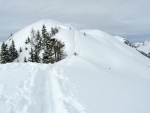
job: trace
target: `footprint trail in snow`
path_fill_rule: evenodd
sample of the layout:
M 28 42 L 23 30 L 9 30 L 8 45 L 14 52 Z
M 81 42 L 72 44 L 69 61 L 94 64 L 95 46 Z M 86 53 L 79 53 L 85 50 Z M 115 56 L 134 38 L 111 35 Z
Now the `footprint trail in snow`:
M 4 96 L 3 93 L 4 88 L 5 88 L 3 84 L 0 84 L 0 112 L 11 113 L 63 113 L 84 113 L 84 107 L 81 106 L 73 96 L 73 95 L 70 89 L 69 90 L 70 86 L 74 87 L 74 84 L 69 81 L 67 77 L 65 77 L 63 68 L 62 64 L 47 65 L 27 64 L 18 64 L 14 64 L 14 67 L 18 66 L 18 68 L 13 68 L 13 66 L 10 70 L 9 66 L 10 64 L 6 65 L 5 64 L 5 68 L 3 71 L 4 73 L 6 68 L 9 72 L 10 71 L 13 77 L 18 78 L 16 81 L 16 87 L 12 87 L 12 90 L 11 94 Z M 2 81 L 3 80 L 5 75 L 0 75 L 1 78 L 0 83 L 9 84 L 6 80 Z M 22 72 L 26 73 L 25 75 L 20 73 L 19 75 L 18 72 Z M 7 87 L 6 91 L 10 89 L 8 88 Z M 25 67 L 28 66 L 28 68 Z

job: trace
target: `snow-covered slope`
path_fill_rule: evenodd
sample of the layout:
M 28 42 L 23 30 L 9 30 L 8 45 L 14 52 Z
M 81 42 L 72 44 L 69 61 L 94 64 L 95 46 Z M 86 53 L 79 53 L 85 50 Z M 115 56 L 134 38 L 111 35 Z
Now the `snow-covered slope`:
M 137 49 L 138 50 L 143 52 L 147 54 L 150 53 L 150 40 L 146 40 L 145 42 L 141 43 L 134 43 L 134 45 Z
M 12 38 L 15 42 L 17 49 L 25 47 L 25 40 L 30 34 L 32 28 L 41 30 L 43 24 L 45 24 L 48 30 L 50 30 L 50 28 L 55 26 L 60 27 L 60 31 L 55 37 L 63 41 L 66 46 L 65 50 L 67 53 L 67 58 L 57 63 L 48 65 L 44 64 L 28 63 L 15 63 L 0 65 L 0 113 L 150 113 L 149 101 L 150 103 L 150 60 L 141 54 L 133 48 L 121 42 L 114 37 L 108 34 L 98 30 L 87 30 L 79 31 L 73 27 L 49 20 L 42 20 L 31 25 L 13 35 L 7 42 L 9 44 Z M 29 54 L 24 52 L 25 53 L 19 57 L 20 62 L 24 56 Z M 78 54 L 77 56 L 73 56 L 74 52 Z
M 0 41 L 0 50 L 1 52 L 1 47 L 2 43 Z
M 128 46 L 132 46 L 132 45 L 127 39 L 117 36 L 115 36 L 115 38 L 128 45 Z

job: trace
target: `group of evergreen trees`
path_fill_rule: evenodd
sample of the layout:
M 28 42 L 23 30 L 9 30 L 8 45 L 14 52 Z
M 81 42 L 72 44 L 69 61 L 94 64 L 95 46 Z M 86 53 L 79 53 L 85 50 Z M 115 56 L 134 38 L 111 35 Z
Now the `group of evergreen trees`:
M 28 48 L 26 48 L 31 46 L 31 47 L 31 49 L 29 53 L 30 57 L 27 59 L 25 56 L 24 61 L 25 62 L 31 62 L 44 63 L 48 64 L 49 63 L 54 63 L 59 61 L 65 58 L 66 57 L 66 53 L 64 51 L 64 47 L 65 47 L 64 43 L 63 43 L 55 38 L 54 38 L 57 33 L 59 32 L 59 28 L 51 28 L 51 31 L 49 32 L 48 33 L 46 27 L 44 24 L 40 33 L 39 29 L 38 31 L 35 31 L 33 28 L 31 31 L 31 36 L 26 39 L 25 44 L 27 45 L 29 44 L 30 46 L 26 46 L 25 45 L 25 50 L 28 50 Z M 12 43 L 8 48 L 7 44 L 3 43 L 1 47 L 0 59 L 0 63 L 3 63 L 12 62 L 16 59 L 17 59 L 19 55 L 18 54 L 17 50 L 15 49 L 15 45 L 13 40 Z M 23 51 L 21 47 L 20 46 L 20 51 L 19 49 L 20 55 Z M 41 54 L 42 52 L 42 56 Z
M 51 32 L 49 33 L 48 33 L 46 28 L 44 24 L 41 31 L 41 33 L 40 33 L 39 29 L 36 33 L 33 28 L 31 31 L 31 38 L 28 37 L 27 41 L 25 42 L 26 44 L 30 43 L 32 46 L 30 53 L 30 56 L 29 61 L 32 62 L 36 62 L 40 63 L 38 62 L 47 63 L 52 63 L 57 62 L 65 58 L 66 55 L 63 49 L 64 49 L 65 44 L 53 37 L 59 32 L 59 28 L 51 28 Z M 42 58 L 41 59 L 39 55 L 41 51 L 41 50 L 45 50 L 44 51 Z M 24 58 L 25 61 L 23 62 L 26 62 L 26 58 Z
M 1 48 L 0 59 L 0 63 L 5 64 L 3 63 L 13 62 L 17 57 L 18 59 L 18 53 L 15 47 L 14 41 L 12 41 L 12 43 L 9 48 L 8 45 L 3 42 Z

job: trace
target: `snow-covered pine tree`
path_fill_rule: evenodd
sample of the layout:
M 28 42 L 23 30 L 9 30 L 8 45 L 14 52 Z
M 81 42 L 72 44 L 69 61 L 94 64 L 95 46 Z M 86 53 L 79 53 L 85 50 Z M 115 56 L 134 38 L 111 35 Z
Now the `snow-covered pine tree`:
M 43 60 L 42 58 L 44 64 L 45 63 L 54 63 L 55 62 L 54 59 L 53 54 L 54 56 L 54 50 L 53 49 L 54 45 L 52 41 L 50 39 L 46 41 L 43 55 Z
M 52 26 L 51 31 L 52 36 L 53 36 L 59 32 L 59 29 L 57 27 L 53 28 Z
M 30 38 L 28 37 L 25 42 L 25 44 L 31 43 L 30 42 Z
M 34 55 L 35 53 L 35 62 L 40 63 L 41 59 L 40 60 L 39 52 L 35 50 Z
M 27 60 L 26 57 L 24 57 L 24 61 L 26 64 Z
M 19 51 L 22 52 L 22 49 L 21 46 Z
M 1 63 L 3 64 L 9 62 L 9 54 L 7 46 L 8 45 L 3 42 L 1 48 L 1 54 L 0 52 L 1 56 L 0 54 L 1 58 Z
M 42 58 L 43 63 L 49 64 L 47 63 L 49 63 L 53 64 L 55 61 L 55 59 L 54 59 L 52 51 L 45 49 L 43 55 L 43 60 Z
M 66 57 L 66 53 L 64 51 L 65 44 L 60 41 L 57 41 L 55 44 L 54 48 L 55 58 L 56 63 L 57 62 L 65 58 Z
M 67 56 L 66 52 L 64 50 L 65 44 L 60 41 L 59 42 L 59 47 L 58 51 L 59 57 L 59 61 L 63 59 Z
M 36 43 L 35 47 L 37 51 L 40 51 L 42 48 L 42 38 L 40 34 L 40 31 L 38 29 L 36 36 Z
M 28 44 L 28 40 L 27 41 L 26 39 L 25 44 Z
M 34 53 L 32 47 L 31 50 L 29 54 L 30 54 L 29 61 L 31 62 L 35 62 L 34 57 Z
M 30 55 L 29 61 L 31 62 L 35 62 L 39 63 L 40 62 L 40 58 L 37 51 L 32 49 L 31 47 L 31 52 L 29 53 Z
M 56 35 L 55 34 L 55 31 L 53 27 L 52 26 L 51 31 L 52 36 Z
M 30 43 L 30 37 L 28 37 L 27 40 L 28 43 Z
M 31 34 L 31 40 L 30 41 L 31 45 L 35 45 L 36 36 L 36 32 L 32 27 Z
M 43 25 L 42 30 L 42 34 L 43 42 L 42 40 L 43 46 L 43 48 L 46 41 L 47 35 L 47 30 L 45 25 Z
M 15 47 L 15 44 L 13 40 L 12 39 L 12 43 L 10 47 L 9 48 L 9 61 L 12 62 L 17 58 L 18 58 L 18 53 Z
M 44 50 L 43 59 L 43 63 L 54 63 L 55 62 L 54 53 L 54 46 L 56 42 L 56 40 L 54 37 L 52 40 L 52 35 L 50 34 L 49 33 L 49 37 L 46 38 L 45 46 Z

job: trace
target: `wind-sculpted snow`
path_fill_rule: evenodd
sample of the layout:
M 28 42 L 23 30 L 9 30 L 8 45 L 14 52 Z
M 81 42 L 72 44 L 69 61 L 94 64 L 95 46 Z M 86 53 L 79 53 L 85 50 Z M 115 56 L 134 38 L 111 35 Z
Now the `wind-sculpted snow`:
M 129 46 L 121 42 L 113 36 L 101 31 L 97 30 L 87 30 L 79 31 L 71 26 L 66 26 L 62 24 L 48 20 L 43 20 L 29 26 L 15 34 L 11 37 L 16 43 L 16 47 L 19 49 L 20 46 L 25 47 L 24 41 L 30 33 L 30 28 L 40 29 L 44 23 L 50 31 L 50 27 L 56 26 L 60 27 L 60 30 L 56 37 L 66 44 L 65 49 L 67 53 L 67 58 L 55 64 L 51 64 L 25 63 L 12 63 L 8 64 L 0 65 L 0 113 L 150 113 L 150 109 L 149 105 L 150 99 L 150 60 L 139 53 L 136 49 Z M 28 55 L 27 51 L 21 54 L 18 60 L 22 61 L 24 56 Z M 8 40 L 8 45 L 11 41 Z

